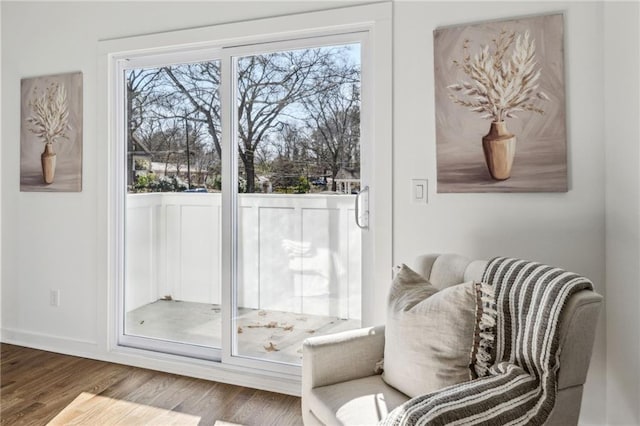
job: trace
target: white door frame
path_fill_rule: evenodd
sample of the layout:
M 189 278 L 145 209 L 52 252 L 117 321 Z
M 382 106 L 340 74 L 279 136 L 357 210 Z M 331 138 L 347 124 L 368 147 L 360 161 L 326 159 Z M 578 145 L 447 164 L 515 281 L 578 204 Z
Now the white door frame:
M 371 82 L 370 90 L 364 91 L 361 114 L 369 118 L 361 132 L 371 135 L 371 140 L 360 140 L 368 146 L 363 151 L 362 163 L 370 165 L 361 186 L 370 186 L 369 203 L 369 229 L 363 232 L 362 253 L 363 259 L 362 282 L 362 321 L 365 326 L 384 322 L 385 297 L 391 277 L 392 255 L 392 29 L 391 3 L 375 4 L 272 18 L 128 38 L 100 41 L 100 64 L 106 65 L 105 78 L 107 104 L 103 130 L 109 158 L 106 169 L 108 183 L 106 229 L 108 234 L 107 279 L 109 302 L 107 307 L 109 350 L 119 351 L 118 339 L 122 315 L 114 313 L 122 295 L 124 247 L 124 178 L 126 170 L 121 151 L 124 147 L 124 126 L 117 108 L 123 108 L 122 82 L 118 78 L 119 62 L 157 54 L 160 61 L 165 60 L 172 54 L 189 50 L 196 56 L 212 53 L 221 48 L 240 49 L 248 45 L 356 32 L 367 32 L 366 45 L 362 45 L 363 79 Z M 222 355 L 224 361 L 244 367 L 274 370 L 273 363 L 261 364 L 238 362 L 225 352 L 231 349 L 229 345 Z M 230 282 L 232 272 L 231 251 L 223 250 L 223 282 Z M 228 211 L 223 217 L 223 229 L 227 229 L 234 211 Z M 231 342 L 231 328 L 223 326 L 223 342 Z M 223 286 L 223 300 L 230 300 L 231 286 Z M 284 366 L 283 373 L 299 374 L 299 369 Z M 228 326 L 231 313 L 227 302 L 227 312 L 223 311 Z M 229 135 L 224 139 L 224 133 L 232 130 L 227 126 L 223 126 L 223 140 L 229 141 Z M 230 66 L 230 61 L 223 58 L 222 68 Z M 230 233 L 224 240 L 227 245 L 233 240 Z M 227 198 L 225 206 L 233 206 Z M 222 91 L 233 90 L 223 86 Z M 232 154 L 228 148 L 225 157 Z M 227 179 L 222 185 L 232 183 Z M 228 173 L 236 173 L 230 168 Z

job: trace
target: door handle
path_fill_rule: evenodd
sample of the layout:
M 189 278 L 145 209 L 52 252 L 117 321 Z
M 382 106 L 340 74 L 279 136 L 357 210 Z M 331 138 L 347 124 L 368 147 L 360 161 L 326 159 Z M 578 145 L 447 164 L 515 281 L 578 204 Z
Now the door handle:
M 357 226 L 362 229 L 368 229 L 368 225 L 369 207 L 368 196 L 369 188 L 370 187 L 366 186 L 357 193 L 355 200 L 355 221 Z M 365 207 L 363 213 L 363 220 L 361 221 L 360 209 L 359 207 L 361 198 L 365 200 Z

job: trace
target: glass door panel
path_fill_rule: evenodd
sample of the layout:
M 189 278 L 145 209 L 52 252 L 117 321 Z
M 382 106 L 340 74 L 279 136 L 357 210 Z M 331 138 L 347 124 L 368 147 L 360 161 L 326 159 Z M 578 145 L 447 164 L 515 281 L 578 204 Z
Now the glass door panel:
M 301 363 L 301 344 L 306 337 L 360 327 L 361 295 L 361 231 L 355 223 L 355 195 L 360 188 L 360 43 L 293 50 L 284 50 L 235 58 L 236 115 L 237 174 L 236 243 L 237 265 L 232 312 L 233 347 L 231 355 L 297 365 Z
M 221 348 L 221 205 L 220 65 L 219 60 L 146 68 L 125 69 L 127 138 L 126 165 L 124 289 L 124 339 L 127 344 L 183 354 L 205 353 L 200 348 Z

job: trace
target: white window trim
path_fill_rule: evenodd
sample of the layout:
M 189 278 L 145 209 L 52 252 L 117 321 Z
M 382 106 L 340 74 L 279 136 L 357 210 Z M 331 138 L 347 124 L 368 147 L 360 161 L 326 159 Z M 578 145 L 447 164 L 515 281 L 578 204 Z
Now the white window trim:
M 363 239 L 363 258 L 367 256 L 372 267 L 362 271 L 363 303 L 362 319 L 365 326 L 384 322 L 384 301 L 391 275 L 392 253 L 392 57 L 392 3 L 376 4 L 294 15 L 120 39 L 99 41 L 99 67 L 101 86 L 98 111 L 99 137 L 105 158 L 99 175 L 105 180 L 98 186 L 104 188 L 104 214 L 100 221 L 104 236 L 105 282 L 105 302 L 99 313 L 101 323 L 106 324 L 106 350 L 121 362 L 137 365 L 144 359 L 143 366 L 167 370 L 200 377 L 202 364 L 211 367 L 211 379 L 241 384 L 237 372 L 244 372 L 255 378 L 262 377 L 254 386 L 299 395 L 296 377 L 299 373 L 299 367 L 290 376 L 291 369 L 272 368 L 271 362 L 262 369 L 250 368 L 242 363 L 232 366 L 210 361 L 201 361 L 118 346 L 118 329 L 115 308 L 118 304 L 118 284 L 122 279 L 122 253 L 124 242 L 114 236 L 123 235 L 122 186 L 118 186 L 125 173 L 122 162 L 118 161 L 117 132 L 124 128 L 114 113 L 119 97 L 117 90 L 114 64 L 123 57 L 132 60 L 139 56 L 155 53 L 164 55 L 187 48 L 211 50 L 226 46 L 239 50 L 245 46 L 258 43 L 270 43 L 293 38 L 299 39 L 362 31 L 368 32 L 369 49 L 363 49 L 363 70 L 371 70 L 373 83 L 370 98 L 362 112 L 375 118 L 364 132 L 374 135 L 371 180 L 363 183 L 372 187 L 369 199 L 371 214 L 369 219 L 370 227 L 376 231 Z M 223 275 L 223 280 L 230 278 L 230 253 L 223 258 L 227 276 Z M 223 286 L 223 300 L 229 299 L 229 286 Z M 231 332 L 230 327 L 223 327 L 223 335 Z

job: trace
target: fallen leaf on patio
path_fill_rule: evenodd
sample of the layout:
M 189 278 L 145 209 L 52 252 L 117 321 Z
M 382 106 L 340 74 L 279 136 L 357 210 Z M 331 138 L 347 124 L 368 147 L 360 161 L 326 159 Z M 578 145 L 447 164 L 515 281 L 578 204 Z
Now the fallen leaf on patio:
M 170 301 L 174 300 L 173 299 L 171 295 L 166 295 L 162 297 L 161 300 Z
M 310 329 L 305 331 L 310 334 L 316 333 L 314 332 L 317 330 Z
M 140 322 L 139 324 L 141 325 L 144 324 L 145 321 L 143 320 L 141 321 Z
M 257 328 L 266 327 L 266 325 L 258 324 L 250 324 L 246 326 L 249 328 Z
M 285 325 L 284 327 L 283 325 L 283 330 L 286 331 L 292 331 L 294 329 L 294 325 Z
M 269 345 L 264 347 L 264 349 L 268 352 L 279 351 L 273 343 L 274 342 L 269 342 Z
M 275 328 L 279 325 L 278 324 L 276 321 L 273 321 L 269 322 L 266 326 L 266 328 Z

